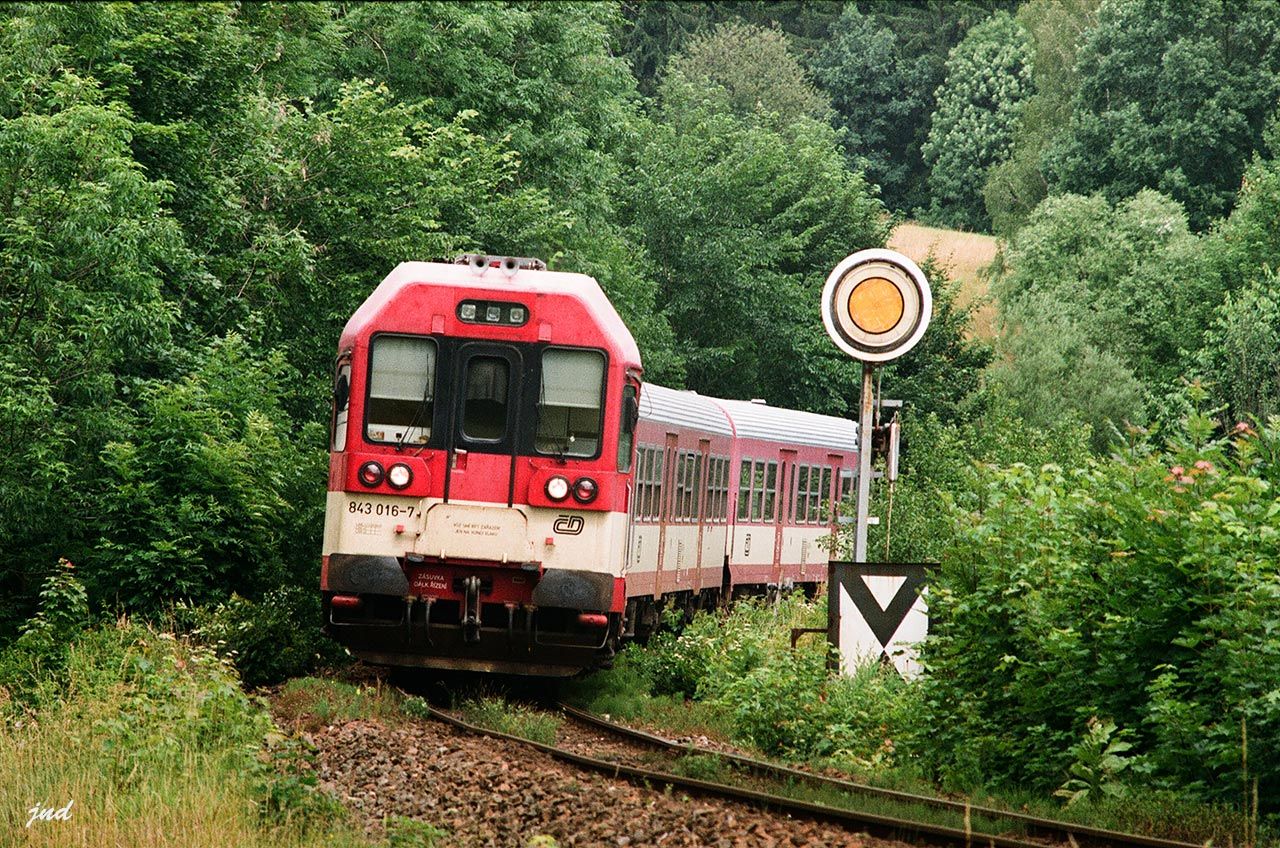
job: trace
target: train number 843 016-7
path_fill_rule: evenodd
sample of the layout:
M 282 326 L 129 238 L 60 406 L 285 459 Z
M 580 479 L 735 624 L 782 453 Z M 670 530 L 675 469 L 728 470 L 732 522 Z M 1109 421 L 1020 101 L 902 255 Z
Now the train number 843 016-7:
M 368 501 L 353 501 L 348 502 L 348 513 L 353 514 L 384 516 L 395 518 L 401 517 L 412 518 L 419 515 L 420 511 L 417 507 L 410 505 L 379 503 Z

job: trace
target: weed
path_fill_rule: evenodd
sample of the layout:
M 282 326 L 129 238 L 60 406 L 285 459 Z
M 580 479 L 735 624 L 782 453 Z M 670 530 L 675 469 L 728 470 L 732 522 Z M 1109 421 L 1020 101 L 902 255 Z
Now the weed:
M 403 697 L 400 706 L 400 710 L 405 716 L 416 719 L 427 719 L 431 718 L 431 708 L 428 702 L 423 698 L 415 696 Z
M 1133 759 L 1122 755 L 1133 746 L 1123 739 L 1126 731 L 1118 731 L 1114 722 L 1093 717 L 1088 720 L 1085 738 L 1069 749 L 1075 760 L 1069 768 L 1071 777 L 1054 794 L 1065 799 L 1068 806 L 1084 801 L 1096 802 L 1105 796 L 1119 798 L 1127 794 L 1127 788 L 1120 780 L 1120 775 L 1133 764 Z
M 371 686 L 358 686 L 335 680 L 309 677 L 290 680 L 274 699 L 276 717 L 285 725 L 309 731 L 315 731 L 328 724 L 360 718 L 373 718 L 394 723 L 402 713 L 402 697 L 397 689 L 382 685 L 380 681 Z
M 524 705 L 509 703 L 499 697 L 483 697 L 462 702 L 460 709 L 463 718 L 468 722 L 501 732 L 549 745 L 555 743 L 562 719 L 557 716 Z
M 674 763 L 672 769 L 673 773 L 694 779 L 715 782 L 726 782 L 729 770 L 724 760 L 716 755 L 706 754 L 690 754 L 681 758 Z
M 385 820 L 388 848 L 434 848 L 448 844 L 444 841 L 448 838 L 449 832 L 430 823 L 416 820 L 401 816 L 391 816 Z

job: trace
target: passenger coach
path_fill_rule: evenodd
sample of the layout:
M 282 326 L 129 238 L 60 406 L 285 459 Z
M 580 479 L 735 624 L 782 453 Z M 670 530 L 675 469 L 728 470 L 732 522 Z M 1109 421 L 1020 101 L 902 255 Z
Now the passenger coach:
M 350 319 L 341 336 L 334 381 L 330 468 L 321 579 L 328 628 L 355 655 L 375 663 L 547 675 L 569 675 L 611 656 L 620 638 L 653 621 L 659 601 L 691 608 L 740 592 L 823 581 L 826 558 L 819 541 L 832 532 L 833 504 L 851 490 L 857 439 L 853 422 L 747 402 L 722 400 L 640 383 L 641 365 L 635 341 L 593 278 L 547 271 L 538 260 L 468 256 L 454 264 L 403 263 L 390 274 Z

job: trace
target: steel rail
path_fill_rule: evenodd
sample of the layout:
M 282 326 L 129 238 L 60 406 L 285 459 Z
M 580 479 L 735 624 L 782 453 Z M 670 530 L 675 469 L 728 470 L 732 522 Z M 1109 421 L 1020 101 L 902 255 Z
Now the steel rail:
M 768 810 L 781 810 L 808 818 L 878 830 L 883 834 L 896 836 L 906 833 L 965 846 L 979 845 L 994 848 L 1047 848 L 1046 843 L 1024 841 L 1010 837 L 857 811 L 789 798 L 726 784 L 708 781 L 601 760 L 514 735 L 472 724 L 430 706 L 427 712 L 430 717 L 469 733 L 504 739 L 534 748 L 556 759 L 615 778 L 648 785 L 664 785 L 743 802 Z
M 571 718 L 633 741 L 670 751 L 714 755 L 758 774 L 798 779 L 855 793 L 895 801 L 951 810 L 969 815 L 978 815 L 1019 822 L 1038 833 L 1060 835 L 1066 842 L 1068 834 L 1078 839 L 1082 837 L 1118 846 L 1142 846 L 1146 848 L 1203 848 L 1200 844 L 1116 831 L 957 801 L 884 788 L 818 774 L 740 755 L 673 741 L 651 733 L 615 723 L 600 716 L 559 702 L 558 708 Z

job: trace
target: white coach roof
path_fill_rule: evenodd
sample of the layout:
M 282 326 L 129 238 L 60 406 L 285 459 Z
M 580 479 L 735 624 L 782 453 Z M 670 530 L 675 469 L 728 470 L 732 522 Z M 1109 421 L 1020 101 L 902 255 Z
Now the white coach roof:
M 713 398 L 689 391 L 675 390 L 646 382 L 642 388 L 640 410 L 643 419 L 746 439 L 754 439 L 828 448 L 843 451 L 857 451 L 857 426 L 855 422 L 837 417 L 773 407 L 761 403 Z
M 857 451 L 857 423 L 847 419 L 795 410 L 772 407 L 762 403 L 716 399 L 716 403 L 723 408 L 734 424 L 737 438 L 791 443 L 828 448 L 843 451 Z
M 643 419 L 679 426 L 692 428 L 712 433 L 733 436 L 733 429 L 725 412 L 712 399 L 691 391 L 675 390 L 645 382 L 641 390 L 640 412 Z

